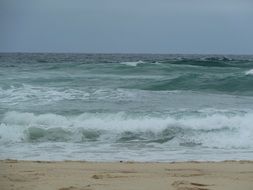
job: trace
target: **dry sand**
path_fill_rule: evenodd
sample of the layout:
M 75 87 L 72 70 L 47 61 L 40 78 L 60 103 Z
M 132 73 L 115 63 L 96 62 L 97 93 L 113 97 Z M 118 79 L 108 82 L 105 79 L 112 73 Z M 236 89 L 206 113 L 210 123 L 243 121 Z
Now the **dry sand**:
M 253 162 L 247 161 L 241 161 L 237 162 L 233 161 L 220 162 L 216 163 L 210 162 L 160 163 L 103 163 L 81 162 L 74 162 L 70 161 L 60 162 L 24 161 L 9 160 L 0 161 L 0 189 L 3 190 L 171 190 L 253 190 Z

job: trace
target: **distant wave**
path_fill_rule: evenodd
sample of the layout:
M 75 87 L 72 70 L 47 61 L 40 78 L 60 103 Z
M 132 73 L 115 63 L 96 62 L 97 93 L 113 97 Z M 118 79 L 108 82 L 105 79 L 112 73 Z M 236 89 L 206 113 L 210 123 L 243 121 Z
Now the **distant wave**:
M 128 65 L 126 66 L 131 66 L 135 67 L 140 64 L 143 64 L 146 63 L 140 60 L 139 61 L 129 62 L 122 62 L 119 64 Z
M 244 73 L 247 75 L 253 75 L 253 69 L 249 70 Z
M 203 58 L 201 59 L 186 59 L 172 60 L 168 60 L 166 61 L 162 60 L 161 63 L 166 63 L 176 65 L 190 65 L 194 66 L 211 67 L 228 67 L 245 68 L 252 67 L 253 64 L 252 61 L 244 60 L 231 60 L 225 59 L 207 58 Z
M 198 115 L 181 118 L 174 118 L 170 116 L 162 118 L 146 116 L 130 116 L 124 113 L 110 114 L 94 114 L 86 113 L 76 116 L 69 117 L 53 114 L 47 114 L 37 115 L 30 113 L 8 112 L 5 115 L 0 126 L 0 142 L 56 142 L 80 142 L 82 143 L 94 141 L 112 143 L 143 143 L 174 144 L 178 146 L 201 146 L 213 148 L 240 148 L 253 146 L 253 138 L 252 140 L 253 130 L 252 126 L 253 118 L 253 113 L 232 115 L 224 113 L 214 113 L 206 115 Z
M 161 64 L 165 64 L 170 65 L 168 64 L 177 65 L 187 65 L 196 66 L 215 67 L 241 67 L 241 65 L 238 65 L 230 63 L 230 62 L 218 59 L 214 59 L 209 58 L 203 59 L 187 59 L 179 58 L 175 60 L 174 59 L 170 60 L 165 60 L 155 61 L 146 61 L 146 62 L 139 60 L 141 61 L 125 62 L 120 62 L 120 64 L 130 66 L 135 67 L 139 65 L 145 64 L 147 65 L 152 64 L 157 65 Z
M 47 70 L 57 69 L 79 67 L 84 64 L 111 64 L 120 63 L 124 65 L 131 66 L 135 67 L 144 63 L 153 64 L 160 63 L 165 64 L 186 65 L 190 65 L 212 67 L 227 67 L 248 68 L 252 68 L 253 62 L 253 56 L 240 56 L 210 55 L 173 55 L 145 54 L 69 54 L 39 53 L 12 53 L 8 54 L 2 53 L 1 52 L 0 59 L 1 66 L 6 67 L 20 67 L 20 64 L 40 66 L 40 69 L 49 69 Z M 136 61 L 131 61 L 134 59 Z
M 173 65 L 179 65 L 177 66 L 184 65 L 196 66 L 207 67 L 222 67 L 241 68 L 248 68 L 253 66 L 253 61 L 251 60 L 244 60 L 234 59 L 223 57 L 206 57 L 196 58 L 192 58 L 176 57 L 178 58 L 170 59 L 153 59 L 142 61 L 123 61 L 119 64 L 135 67 L 139 65 L 151 65 L 149 64 L 156 65 L 168 65 L 166 66 Z
M 211 92 L 215 93 L 219 92 L 223 92 L 231 94 L 249 95 L 253 95 L 253 78 L 246 76 L 250 74 L 245 75 L 240 73 L 234 75 L 230 74 L 226 76 L 221 75 L 217 77 L 212 76 L 204 75 L 204 73 L 186 73 L 173 78 L 166 79 L 161 79 L 147 82 L 145 84 L 129 86 L 129 88 L 156 91 L 163 91 L 180 90 L 203 91 Z

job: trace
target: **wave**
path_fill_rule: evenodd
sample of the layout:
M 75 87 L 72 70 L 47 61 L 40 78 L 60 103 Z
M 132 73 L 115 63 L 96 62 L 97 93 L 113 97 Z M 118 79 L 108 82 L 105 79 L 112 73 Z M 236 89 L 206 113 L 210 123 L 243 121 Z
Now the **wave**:
M 130 66 L 135 67 L 140 64 L 143 64 L 146 63 L 140 60 L 139 61 L 127 62 L 122 62 L 119 64 Z
M 218 75 L 216 76 L 203 73 L 187 73 L 175 77 L 167 79 L 150 81 L 146 83 L 139 85 L 135 85 L 127 87 L 129 88 L 156 91 L 164 91 L 181 90 L 200 91 L 204 91 L 214 93 L 224 92 L 230 94 L 249 95 L 253 95 L 253 78 L 247 76 L 251 74 L 249 72 L 246 76 L 244 73 L 238 73 Z
M 35 102 L 40 105 L 67 100 L 76 100 L 74 101 L 83 100 L 109 100 L 107 99 L 116 100 L 122 100 L 132 98 L 134 98 L 134 94 L 129 91 L 122 89 L 98 88 L 76 88 L 78 89 L 63 87 L 47 87 L 31 85 L 23 84 L 18 86 L 11 86 L 8 88 L 0 88 L 0 94 L 1 102 L 10 105 L 14 105 L 27 102 L 28 103 Z
M 253 75 L 253 69 L 249 70 L 244 73 L 247 75 Z
M 0 88 L 0 92 L 1 102 L 3 103 L 14 104 L 18 104 L 19 102 L 34 101 L 38 101 L 43 104 L 43 103 L 47 103 L 64 100 L 84 99 L 88 97 L 90 95 L 80 90 L 72 89 L 58 89 L 51 87 L 45 87 L 35 86 L 23 84 L 24 85 L 18 86 L 12 86 L 9 88 L 5 88 L 7 89 Z
M 188 59 L 182 58 L 184 59 L 174 60 L 163 60 L 158 62 L 166 64 L 164 63 L 175 65 L 189 65 L 193 66 L 210 67 L 222 67 L 247 68 L 252 67 L 253 63 L 252 61 L 244 60 L 236 60 L 222 59 L 210 58 L 192 59 Z
M 120 62 L 121 65 L 125 65 L 129 66 L 134 67 L 141 65 L 161 65 L 162 63 L 158 61 L 152 60 L 151 60 L 147 61 L 149 60 L 145 61 L 140 60 L 138 61 L 123 62 Z
M 179 65 L 177 66 L 184 65 L 196 66 L 209 67 L 239 67 L 239 68 L 243 67 L 247 67 L 252 66 L 252 63 L 247 61 L 238 61 L 222 58 L 224 59 L 212 58 L 208 58 L 194 59 L 178 58 L 175 60 L 176 59 L 166 60 L 150 60 L 144 61 L 146 62 L 139 60 L 141 61 L 122 62 L 120 62 L 120 64 L 130 66 L 135 67 L 139 65 L 151 65 L 149 64 L 156 65 L 161 65 L 161 64 L 169 66 L 170 65 Z
M 214 148 L 247 148 L 253 146 L 253 130 L 252 126 L 253 118 L 253 113 L 239 114 L 230 114 L 223 112 L 214 112 L 206 114 L 180 117 L 176 118 L 169 115 L 165 117 L 137 116 L 130 115 L 122 112 L 113 114 L 96 114 L 86 113 L 76 116 L 69 117 L 53 114 L 45 114 L 37 115 L 30 113 L 8 112 L 4 116 L 0 125 L 0 143 L 14 142 L 23 142 L 27 143 L 34 142 L 76 142 L 83 143 L 87 142 L 116 143 L 140 143 L 148 144 L 153 143 L 166 145 L 185 146 L 200 146 Z
M 97 69 L 105 67 L 108 69 L 108 64 L 112 68 L 117 69 L 119 64 L 126 66 L 135 67 L 140 66 L 149 68 L 151 64 L 155 68 L 165 67 L 169 67 L 172 65 L 180 66 L 215 67 L 228 68 L 226 67 L 237 68 L 252 68 L 253 64 L 253 56 L 222 56 L 200 55 L 167 55 L 145 54 L 146 55 L 138 54 L 71 54 L 4 54 L 0 59 L 0 67 L 8 69 L 15 69 L 12 67 L 16 67 L 20 69 L 25 68 L 33 72 L 39 70 L 49 71 L 54 70 L 61 71 L 70 69 L 79 71 L 88 67 L 92 67 L 93 64 Z

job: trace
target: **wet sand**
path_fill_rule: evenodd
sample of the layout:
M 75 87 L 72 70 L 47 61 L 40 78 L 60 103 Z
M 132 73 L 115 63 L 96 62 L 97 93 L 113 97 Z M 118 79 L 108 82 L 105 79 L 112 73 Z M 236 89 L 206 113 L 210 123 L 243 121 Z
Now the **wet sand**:
M 119 162 L 109 163 L 87 162 L 69 161 L 55 162 L 33 161 L 4 160 L 0 162 L 0 189 L 3 190 L 253 190 L 253 161 L 240 161 L 210 162 L 193 162 L 171 163 L 151 163 Z

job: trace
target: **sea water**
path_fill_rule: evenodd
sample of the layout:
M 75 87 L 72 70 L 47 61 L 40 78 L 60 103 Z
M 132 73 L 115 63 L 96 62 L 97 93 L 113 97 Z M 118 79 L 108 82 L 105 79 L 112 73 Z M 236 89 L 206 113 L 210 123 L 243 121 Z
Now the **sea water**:
M 114 161 L 124 160 L 141 161 L 175 161 L 198 160 L 253 160 L 253 56 L 182 55 L 124 54 L 49 54 L 1 53 L 0 58 L 0 159 L 45 160 L 69 160 Z

